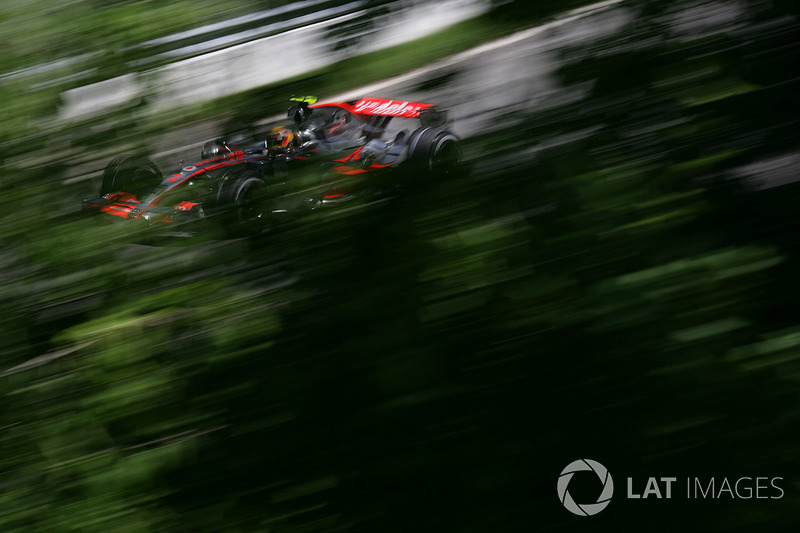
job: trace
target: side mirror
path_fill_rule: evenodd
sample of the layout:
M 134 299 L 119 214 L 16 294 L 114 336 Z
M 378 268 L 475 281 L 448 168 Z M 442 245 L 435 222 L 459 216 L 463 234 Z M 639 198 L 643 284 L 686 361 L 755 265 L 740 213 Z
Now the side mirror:
M 231 150 L 227 145 L 226 140 L 221 138 L 213 141 L 206 142 L 203 146 L 201 152 L 201 158 L 205 160 L 208 159 L 219 157 L 219 155 L 222 150 L 226 151 L 226 152 Z M 180 164 L 183 166 L 183 163 Z

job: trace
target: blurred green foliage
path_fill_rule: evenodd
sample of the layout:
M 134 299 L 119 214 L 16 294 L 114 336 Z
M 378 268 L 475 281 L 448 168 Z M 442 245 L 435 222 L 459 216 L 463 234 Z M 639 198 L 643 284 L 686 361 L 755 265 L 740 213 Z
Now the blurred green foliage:
M 43 156 L 70 153 L 61 130 L 31 136 L 30 153 L 5 152 L 1 190 L 7 210 L 0 232 L 0 530 L 165 531 L 513 531 L 541 526 L 568 532 L 584 526 L 558 506 L 554 487 L 561 468 L 578 457 L 595 457 L 608 467 L 624 492 L 624 476 L 783 476 L 787 495 L 779 501 L 688 502 L 636 507 L 616 499 L 595 524 L 601 529 L 698 530 L 790 530 L 798 525 L 797 457 L 800 363 L 797 303 L 798 226 L 795 185 L 758 191 L 739 169 L 797 151 L 797 117 L 789 114 L 798 85 L 790 67 L 797 60 L 790 4 L 750 2 L 745 25 L 687 36 L 673 33 L 667 21 L 675 2 L 628 2 L 642 14 L 604 42 L 563 49 L 558 77 L 565 87 L 591 87 L 582 101 L 546 105 L 534 112 L 497 117 L 492 130 L 464 141 L 471 169 L 389 202 L 314 214 L 280 230 L 236 241 L 200 238 L 189 245 L 141 246 L 136 228 L 98 223 L 75 212 L 86 183 L 67 181 L 71 160 Z M 114 139 L 100 130 L 87 145 L 107 149 L 138 134 L 136 127 Z M 28 121 L 38 108 L 14 105 L 10 117 Z
M 50 62 L 89 53 L 114 55 L 116 51 L 176 32 L 215 22 L 221 17 L 230 17 L 243 8 L 258 7 L 241 0 L 171 0 L 167 1 L 141 0 L 116 1 L 86 0 L 54 3 L 38 0 L 6 0 L 0 6 L 0 33 L 4 47 L 3 71 L 32 67 L 41 62 Z

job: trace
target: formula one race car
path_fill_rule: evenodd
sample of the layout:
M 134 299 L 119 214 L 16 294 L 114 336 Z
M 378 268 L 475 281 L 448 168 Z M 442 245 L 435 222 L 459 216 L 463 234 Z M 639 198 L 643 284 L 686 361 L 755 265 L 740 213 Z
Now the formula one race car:
M 292 98 L 297 104 L 289 108 L 289 116 L 294 119 L 295 126 L 292 130 L 275 128 L 268 140 L 274 159 L 292 161 L 311 159 L 325 161 L 334 178 L 340 182 L 350 177 L 379 172 L 402 169 L 408 174 L 432 176 L 453 171 L 461 161 L 460 141 L 455 135 L 442 127 L 447 122 L 446 113 L 435 109 L 432 104 L 369 98 L 348 102 L 315 104 L 315 97 Z M 335 190 L 328 190 L 323 200 L 341 193 Z M 389 129 L 393 119 L 400 123 L 400 129 Z M 414 127 L 411 132 L 402 126 Z
M 453 171 L 461 161 L 460 140 L 444 127 L 447 114 L 426 103 L 365 98 L 356 101 L 318 104 L 313 97 L 294 98 L 288 113 L 294 124 L 272 128 L 268 133 L 249 138 L 218 139 L 203 145 L 200 161 L 164 176 L 154 163 L 145 158 L 128 155 L 116 157 L 105 169 L 99 197 L 84 200 L 84 208 L 128 219 L 140 219 L 152 225 L 205 218 L 213 214 L 224 215 L 224 224 L 231 229 L 249 231 L 261 227 L 272 214 L 333 204 L 371 193 L 394 181 L 400 182 L 410 177 L 429 179 Z M 389 130 L 392 119 L 415 121 L 414 129 Z
M 270 167 L 269 155 L 255 147 L 244 150 L 230 146 L 220 139 L 213 143 L 218 153 L 192 165 L 184 166 L 175 172 L 164 176 L 155 164 L 146 158 L 130 155 L 122 155 L 112 160 L 104 171 L 99 197 L 83 200 L 84 210 L 95 211 L 128 219 L 135 219 L 145 222 L 150 226 L 203 219 L 212 214 L 225 215 L 225 227 L 233 232 L 258 230 L 265 219 L 268 194 L 266 183 Z

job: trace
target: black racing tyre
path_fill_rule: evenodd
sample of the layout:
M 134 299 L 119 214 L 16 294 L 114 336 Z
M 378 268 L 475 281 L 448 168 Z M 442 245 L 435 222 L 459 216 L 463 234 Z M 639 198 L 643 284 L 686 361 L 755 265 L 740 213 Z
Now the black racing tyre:
M 409 148 L 408 163 L 413 171 L 439 175 L 448 174 L 457 168 L 461 162 L 461 149 L 460 140 L 452 133 L 444 129 L 431 127 L 417 129 L 409 138 Z
M 227 231 L 233 235 L 250 234 L 260 231 L 267 225 L 271 213 L 268 200 L 269 188 L 261 178 L 253 171 L 246 171 L 233 174 L 224 179 L 218 197 L 218 207 L 224 214 L 224 221 Z
M 120 155 L 113 159 L 106 167 L 103 174 L 103 178 L 100 190 L 100 196 L 113 192 L 126 192 L 136 195 L 139 199 L 153 190 L 162 181 L 162 174 L 156 165 L 149 159 L 132 155 Z

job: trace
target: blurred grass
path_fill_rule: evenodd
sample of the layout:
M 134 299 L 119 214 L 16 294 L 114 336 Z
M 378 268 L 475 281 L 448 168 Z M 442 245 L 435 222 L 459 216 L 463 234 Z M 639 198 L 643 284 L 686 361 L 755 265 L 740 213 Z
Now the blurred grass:
M 6 0 L 0 6 L 0 30 L 6 50 L 3 63 L 3 73 L 18 69 L 31 67 L 41 62 L 50 62 L 91 52 L 108 54 L 149 40 L 217 21 L 219 17 L 232 18 L 232 12 L 252 9 L 253 3 L 239 0 L 170 0 L 165 2 L 141 1 L 77 1 L 55 4 L 39 0 Z

